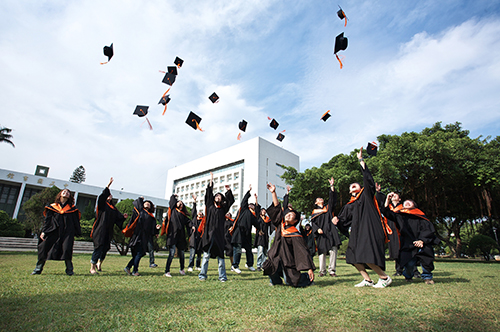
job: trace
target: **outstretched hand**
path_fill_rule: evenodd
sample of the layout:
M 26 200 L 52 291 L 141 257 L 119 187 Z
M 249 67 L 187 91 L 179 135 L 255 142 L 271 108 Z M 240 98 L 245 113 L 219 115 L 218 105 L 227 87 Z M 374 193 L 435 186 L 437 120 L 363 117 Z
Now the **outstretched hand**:
M 288 184 L 286 190 L 287 188 L 287 195 L 291 190 L 291 188 Z
M 275 191 L 275 186 L 270 183 L 267 184 L 267 189 L 272 193 L 276 192 Z
M 338 220 L 337 216 L 336 216 L 332 218 L 332 223 L 335 225 L 337 225 L 339 220 Z
M 312 283 L 314 280 L 314 273 L 312 269 L 309 269 L 308 272 L 309 279 Z
M 109 188 L 113 182 L 114 181 L 113 177 L 111 177 L 109 182 L 107 186 L 107 188 Z
M 191 195 L 194 201 L 196 201 L 197 197 L 193 192 Z
M 330 186 L 334 186 L 334 179 L 333 176 L 330 180 L 329 178 L 329 182 Z
M 375 183 L 375 188 L 377 192 L 380 192 L 381 190 L 381 185 L 377 183 Z
M 357 154 L 358 161 L 360 159 L 362 159 L 362 154 L 363 148 L 362 146 Z
M 253 190 L 252 189 L 252 185 L 250 183 L 249 187 L 249 191 Z

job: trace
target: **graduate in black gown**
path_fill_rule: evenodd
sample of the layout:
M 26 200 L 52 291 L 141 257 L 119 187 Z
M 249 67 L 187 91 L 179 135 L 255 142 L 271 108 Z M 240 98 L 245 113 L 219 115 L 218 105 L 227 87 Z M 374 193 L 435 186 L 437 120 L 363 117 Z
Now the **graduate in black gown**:
M 254 245 L 257 249 L 257 270 L 260 271 L 262 270 L 262 266 L 264 262 L 267 257 L 267 253 L 269 246 L 269 239 L 271 232 L 271 228 L 272 222 L 271 224 L 270 219 L 266 214 L 266 210 L 261 208 L 258 221 L 259 223 L 259 229 L 256 233 L 254 241 Z
M 240 208 L 236 216 L 233 224 L 229 231 L 232 235 L 231 242 L 233 249 L 233 262 L 230 270 L 239 274 L 241 273 L 239 266 L 243 248 L 245 249 L 246 257 L 246 266 L 250 271 L 254 272 L 255 268 L 253 267 L 254 259 L 252 251 L 252 225 L 259 231 L 258 216 L 260 213 L 260 207 L 257 201 L 257 196 L 255 193 L 255 204 L 249 204 L 248 201 L 251 195 L 251 186 L 250 184 L 249 189 L 242 199 L 241 201 Z
M 113 182 L 113 178 L 111 178 L 108 184 L 98 198 L 96 215 L 97 215 L 91 232 L 91 236 L 94 246 L 94 250 L 90 261 L 91 265 L 90 272 L 92 274 L 97 274 L 101 269 L 102 265 L 107 253 L 110 249 L 110 244 L 113 237 L 114 229 L 114 225 L 118 226 L 120 230 L 123 228 L 123 223 L 128 216 L 128 214 L 123 214 L 119 212 L 113 203 L 111 194 L 109 188 Z
M 210 171 L 211 177 L 210 182 L 206 189 L 205 199 L 206 211 L 206 215 L 205 224 L 200 225 L 199 231 L 202 233 L 201 240 L 201 248 L 203 252 L 202 266 L 198 278 L 202 281 L 206 280 L 208 268 L 209 258 L 218 258 L 219 281 L 224 282 L 227 280 L 224 258 L 224 250 L 225 246 L 224 231 L 225 216 L 234 202 L 234 198 L 229 185 L 225 185 L 226 192 L 224 196 L 222 193 L 213 194 L 213 173 Z
M 271 193 L 273 198 L 273 203 L 268 207 L 267 212 L 272 222 L 276 227 L 276 232 L 275 239 L 268 253 L 268 258 L 263 265 L 264 275 L 269 275 L 271 285 L 279 285 L 283 284 L 282 277 L 285 277 L 285 284 L 295 287 L 306 287 L 312 284 L 314 280 L 314 272 L 315 266 L 302 237 L 296 226 L 300 221 L 300 215 L 296 210 L 291 210 L 287 207 L 283 210 L 275 192 L 275 186 L 267 183 L 267 187 Z M 301 271 L 307 271 L 307 273 L 301 273 Z
M 186 234 L 189 234 L 189 228 L 191 221 L 196 215 L 189 216 L 187 209 L 183 202 L 177 199 L 177 195 L 173 194 L 169 200 L 169 209 L 167 215 L 162 225 L 160 236 L 166 234 L 166 245 L 169 249 L 169 255 L 167 259 L 164 276 L 168 277 L 172 277 L 170 271 L 170 267 L 177 249 L 180 266 L 180 270 L 179 272 L 181 276 L 185 275 L 184 267 L 185 265 L 185 252 L 188 244 L 186 238 Z
M 64 189 L 56 195 L 55 202 L 45 207 L 43 214 L 45 217 L 38 243 L 38 260 L 32 275 L 41 274 L 46 260 L 64 260 L 66 267 L 66 274 L 70 276 L 74 274 L 72 260 L 74 237 L 81 235 L 80 219 L 81 215 L 79 211 L 74 205 L 74 199 L 71 193 L 68 189 Z
M 417 262 L 420 262 L 422 269 L 421 277 L 426 284 L 434 284 L 432 273 L 434 269 L 434 254 L 433 245 L 438 245 L 440 241 L 435 234 L 435 229 L 433 225 L 421 210 L 417 208 L 415 202 L 411 200 L 405 200 L 402 208 L 396 211 L 390 210 L 390 201 L 395 193 L 389 193 L 386 199 L 383 212 L 386 217 L 394 221 L 400 232 L 400 239 L 401 243 L 400 254 L 400 263 L 403 268 L 403 274 L 407 281 L 411 281 L 414 275 L 414 268 Z
M 301 234 L 303 237 L 307 248 L 312 258 L 313 256 L 314 258 L 316 251 L 316 245 L 314 236 L 312 228 L 309 222 L 307 223 L 306 223 L 304 227 L 300 226 L 300 230 Z
M 161 226 L 157 224 L 157 221 L 154 214 L 155 210 L 155 206 L 151 201 L 147 200 L 144 201 L 144 197 L 140 197 L 133 202 L 134 210 L 132 217 L 126 227 L 122 232 L 127 237 L 131 237 L 129 243 L 132 253 L 132 258 L 124 269 L 124 270 L 128 275 L 139 276 L 138 269 L 141 258 L 145 255 L 148 249 L 148 242 L 152 240 L 154 236 L 158 233 Z
M 204 217 L 203 213 L 197 211 L 197 203 L 196 205 L 197 196 L 192 193 L 192 197 L 194 201 L 192 211 L 193 219 L 192 217 L 190 225 L 189 246 L 189 254 L 188 272 L 192 272 L 195 265 L 197 270 L 201 270 L 201 261 L 202 253 L 199 249 L 199 245 L 201 237 L 199 231 L 198 233 L 198 228 Z M 196 257 L 196 263 L 194 262 Z
M 392 279 L 384 272 L 385 268 L 385 252 L 384 245 L 386 238 L 387 228 L 381 216 L 378 204 L 375 198 L 375 183 L 371 174 L 362 156 L 362 147 L 357 155 L 363 175 L 363 188 L 357 183 L 351 183 L 350 188 L 351 200 L 342 208 L 338 216 L 333 218 L 333 221 L 344 234 L 350 228 L 349 242 L 346 252 L 346 262 L 355 266 L 363 277 L 363 281 L 355 285 L 355 287 L 361 287 L 365 286 L 379 288 L 384 288 L 388 286 L 392 283 Z M 365 268 L 368 267 L 378 274 L 379 280 L 375 286 Z
M 234 221 L 230 212 L 229 212 L 225 214 L 224 233 L 225 244 L 224 251 L 225 255 L 229 257 L 231 265 L 232 267 L 233 261 L 233 254 L 234 252 L 233 247 L 231 241 L 232 240 L 232 236 L 229 230 L 233 227 Z
M 329 181 L 330 186 L 328 203 L 325 207 L 323 198 L 317 198 L 315 202 L 315 208 L 312 212 L 311 217 L 311 224 L 316 242 L 317 251 L 319 256 L 319 267 L 320 269 L 319 276 L 322 277 L 328 272 L 331 277 L 336 277 L 336 263 L 338 248 L 341 244 L 340 238 L 336 226 L 332 223 L 333 213 L 337 200 L 337 194 L 334 189 L 334 180 L 333 176 Z M 328 267 L 326 265 L 326 255 L 330 256 Z

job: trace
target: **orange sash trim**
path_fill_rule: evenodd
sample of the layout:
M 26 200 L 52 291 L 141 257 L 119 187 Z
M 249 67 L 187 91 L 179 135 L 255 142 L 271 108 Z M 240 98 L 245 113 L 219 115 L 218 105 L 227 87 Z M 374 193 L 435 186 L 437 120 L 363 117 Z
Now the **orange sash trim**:
M 137 215 L 136 219 L 132 222 L 132 224 L 126 226 L 126 228 L 122 230 L 122 234 L 123 233 L 125 237 L 130 237 L 132 236 L 137 225 L 137 222 L 140 216 L 140 214 L 138 210 L 134 206 L 134 211 L 136 211 Z
M 429 220 L 421 210 L 417 208 L 409 209 L 402 208 L 398 210 L 397 213 L 402 213 L 414 215 L 418 217 L 426 220 L 429 221 Z
M 267 216 L 263 219 L 264 223 L 269 223 L 270 222 L 270 218 Z
M 311 215 L 311 219 L 313 219 L 324 213 L 327 213 L 328 211 L 328 210 L 327 206 L 325 206 L 321 209 L 315 209 L 313 210 Z
M 284 221 L 282 221 L 281 226 L 281 233 L 283 237 L 302 237 L 302 236 L 295 226 L 290 226 L 286 228 L 285 229 L 284 223 L 285 225 Z

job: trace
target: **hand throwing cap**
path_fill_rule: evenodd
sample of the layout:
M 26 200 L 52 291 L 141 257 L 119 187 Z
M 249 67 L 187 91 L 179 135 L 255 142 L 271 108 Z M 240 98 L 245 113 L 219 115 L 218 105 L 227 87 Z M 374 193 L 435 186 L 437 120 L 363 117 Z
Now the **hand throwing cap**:
M 178 57 L 176 57 L 175 61 L 174 59 L 174 64 L 178 66 L 176 67 L 180 67 L 178 68 L 182 67 L 182 65 L 184 61 Z
M 202 119 L 197 115 L 191 111 L 186 121 L 186 125 L 187 124 L 194 129 L 201 129 L 199 126 L 200 123 Z
M 238 126 L 241 131 L 245 132 L 246 130 L 247 125 L 247 121 L 243 120 L 241 121 L 240 121 Z
M 214 103 L 218 101 L 219 99 L 218 95 L 214 92 L 213 94 L 209 96 L 210 102 L 211 100 L 213 104 Z
M 377 154 L 377 146 L 376 142 L 370 142 L 372 143 L 368 143 L 368 145 L 366 149 L 368 154 L 374 156 L 378 155 Z
M 136 115 L 138 115 L 140 117 L 146 116 L 148 114 L 148 110 L 149 106 L 144 106 L 138 105 L 135 110 L 133 114 Z

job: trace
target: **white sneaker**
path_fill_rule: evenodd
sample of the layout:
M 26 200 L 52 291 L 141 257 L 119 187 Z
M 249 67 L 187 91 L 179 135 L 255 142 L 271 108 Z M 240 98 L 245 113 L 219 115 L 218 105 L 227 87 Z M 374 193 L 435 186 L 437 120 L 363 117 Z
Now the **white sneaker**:
M 187 271 L 189 272 L 193 272 L 193 268 L 191 267 L 189 267 Z
M 354 287 L 372 287 L 374 286 L 373 281 L 368 281 L 364 279 L 363 281 L 355 285 Z
M 238 274 L 241 274 L 241 270 L 238 268 L 234 268 L 236 267 L 231 266 L 231 271 L 232 271 Z
M 201 271 L 201 267 L 197 267 L 196 270 Z
M 252 267 L 248 267 L 249 270 L 253 272 L 257 271 L 256 270 L 255 268 L 251 266 Z
M 163 275 L 166 277 L 172 277 L 170 273 L 171 272 L 168 272 Z
M 384 288 L 388 286 L 392 283 L 392 279 L 388 276 L 386 280 L 379 278 L 378 282 L 372 287 L 377 288 Z
M 180 270 L 179 272 L 181 276 L 182 274 L 182 276 L 186 275 L 185 271 L 184 270 Z

